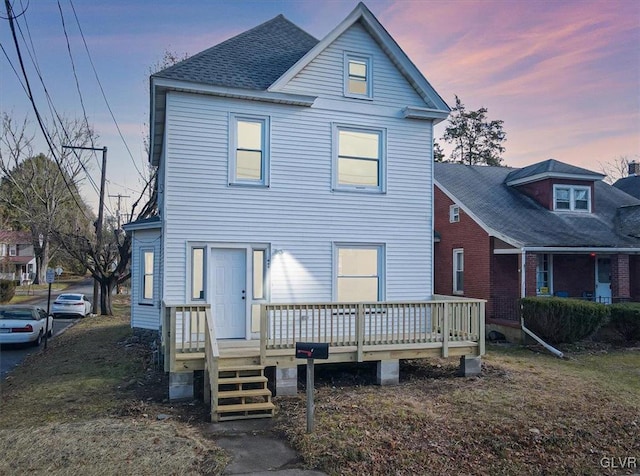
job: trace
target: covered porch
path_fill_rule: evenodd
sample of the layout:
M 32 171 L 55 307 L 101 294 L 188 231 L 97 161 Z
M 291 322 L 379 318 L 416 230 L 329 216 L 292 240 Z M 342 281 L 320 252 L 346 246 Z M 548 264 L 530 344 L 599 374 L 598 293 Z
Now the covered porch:
M 399 381 L 399 360 L 435 357 L 460 357 L 462 371 L 470 375 L 480 371 L 480 356 L 484 355 L 485 300 L 434 296 L 433 300 L 412 302 L 328 303 L 260 304 L 260 329 L 258 339 L 217 339 L 215 317 L 210 305 L 164 304 L 162 315 L 162 347 L 165 369 L 170 375 L 170 399 L 193 398 L 193 372 L 204 370 L 204 399 L 211 403 L 211 418 L 215 421 L 227 419 L 269 417 L 273 412 L 272 394 L 289 395 L 297 393 L 297 366 L 306 362 L 295 358 L 295 342 L 324 343 L 329 344 L 329 359 L 317 360 L 316 364 L 329 363 L 378 361 L 378 384 L 393 384 Z

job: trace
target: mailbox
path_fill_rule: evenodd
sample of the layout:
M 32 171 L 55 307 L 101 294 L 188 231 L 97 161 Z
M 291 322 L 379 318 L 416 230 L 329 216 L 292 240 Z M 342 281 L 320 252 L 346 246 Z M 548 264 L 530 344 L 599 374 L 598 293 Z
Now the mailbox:
M 329 343 L 314 343 L 296 342 L 295 355 L 296 358 L 305 359 L 328 359 L 328 353 Z

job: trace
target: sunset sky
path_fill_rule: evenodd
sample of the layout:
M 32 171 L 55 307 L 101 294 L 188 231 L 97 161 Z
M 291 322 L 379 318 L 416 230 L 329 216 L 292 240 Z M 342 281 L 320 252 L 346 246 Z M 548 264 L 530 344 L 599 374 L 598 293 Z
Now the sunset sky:
M 457 94 L 469 110 L 487 106 L 489 119 L 502 119 L 507 136 L 504 164 L 519 167 L 550 158 L 599 171 L 602 164 L 621 156 L 640 159 L 640 1 L 537 1 L 373 0 L 365 3 L 450 106 Z M 123 202 L 127 207 L 142 185 L 132 161 L 141 169 L 146 162 L 143 141 L 148 122 L 148 77 L 150 67 L 161 59 L 164 51 L 193 54 L 281 14 L 320 40 L 356 6 L 356 1 L 285 0 L 273 1 L 229 1 L 59 0 L 87 115 L 101 137 L 96 145 L 109 148 L 108 193 L 132 196 Z M 20 43 L 37 100 L 44 113 L 49 115 L 40 81 L 34 71 L 31 56 L 35 58 L 57 111 L 68 116 L 79 118 L 82 114 L 57 0 L 13 0 L 15 13 L 27 10 L 18 20 L 22 31 Z M 4 53 L 0 51 L 0 110 L 22 120 L 27 113 L 33 117 L 27 98 Z M 71 6 L 75 9 L 94 65 L 108 101 L 130 151 L 125 146 L 111 118 L 85 50 Z M 0 43 L 15 68 L 19 65 L 3 6 L 1 12 Z M 97 204 L 97 192 L 85 186 L 85 199 Z M 116 199 L 108 200 L 108 213 L 116 210 Z M 444 132 L 444 122 L 435 129 L 438 137 Z M 93 161 L 96 180 L 100 171 Z

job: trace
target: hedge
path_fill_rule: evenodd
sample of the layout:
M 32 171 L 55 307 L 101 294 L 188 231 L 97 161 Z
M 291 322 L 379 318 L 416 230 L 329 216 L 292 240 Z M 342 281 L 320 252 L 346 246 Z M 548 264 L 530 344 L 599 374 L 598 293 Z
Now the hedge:
M 571 343 L 585 338 L 591 334 L 604 323 L 609 313 L 607 306 L 599 303 L 574 299 L 550 297 L 527 297 L 522 300 L 523 316 L 526 327 L 547 342 L 552 344 L 563 343 Z
M 12 280 L 0 280 L 0 303 L 6 303 L 10 301 L 14 297 L 15 293 L 15 282 Z
M 622 338 L 629 342 L 632 341 L 640 340 L 640 303 L 619 303 L 610 306 L 610 322 L 612 327 L 620 334 Z

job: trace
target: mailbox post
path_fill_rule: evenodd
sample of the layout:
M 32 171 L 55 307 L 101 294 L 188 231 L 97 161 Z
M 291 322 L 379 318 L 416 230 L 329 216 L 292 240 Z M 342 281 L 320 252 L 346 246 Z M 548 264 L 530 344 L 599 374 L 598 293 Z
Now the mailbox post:
M 307 404 L 307 433 L 313 432 L 314 426 L 314 359 L 328 359 L 328 343 L 312 343 L 296 342 L 296 358 L 307 360 L 306 384 Z

